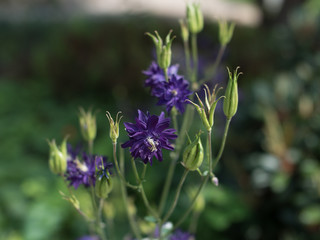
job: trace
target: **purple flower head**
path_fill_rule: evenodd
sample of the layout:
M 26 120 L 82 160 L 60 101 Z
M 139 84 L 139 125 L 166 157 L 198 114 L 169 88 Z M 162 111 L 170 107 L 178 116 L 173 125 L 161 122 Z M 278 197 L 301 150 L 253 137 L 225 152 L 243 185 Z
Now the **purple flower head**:
M 135 158 L 141 158 L 146 165 L 149 161 L 152 165 L 152 159 L 154 155 L 159 161 L 163 161 L 162 154 L 162 149 L 172 150 L 174 149 L 170 144 L 169 140 L 177 138 L 177 135 L 173 134 L 177 131 L 171 128 L 168 128 L 170 124 L 170 119 L 165 117 L 163 112 L 161 112 L 160 116 L 152 115 L 151 117 L 148 111 L 146 115 L 142 111 L 138 110 L 138 116 L 136 119 L 136 123 L 124 123 L 127 132 L 129 136 L 129 140 L 120 146 L 124 148 L 130 147 L 130 151 L 131 155 Z
M 110 168 L 112 168 L 112 163 L 108 163 L 106 157 L 91 155 L 84 152 L 80 153 L 80 149 L 73 150 L 69 144 L 68 148 L 68 152 L 67 171 L 65 175 L 66 179 L 70 182 L 70 186 L 74 186 L 76 190 L 82 183 L 86 187 L 93 186 L 95 185 L 96 175 L 96 169 L 98 172 L 109 171 L 110 174 Z
M 171 110 L 174 106 L 181 113 L 183 113 L 185 109 L 186 101 L 188 97 L 192 92 L 188 90 L 189 84 L 189 82 L 182 77 L 176 75 L 172 75 L 169 80 L 169 82 L 165 82 L 160 86 L 156 87 L 154 90 L 154 95 L 158 97 L 159 100 L 157 104 L 160 105 L 166 105 L 166 109 L 169 114 Z
M 99 237 L 97 236 L 83 236 L 83 237 L 76 239 L 79 240 L 99 240 Z
M 193 239 L 193 235 L 189 234 L 191 233 L 185 232 L 180 231 L 182 230 L 178 230 L 176 231 L 170 236 L 170 240 L 189 240 Z
M 145 82 L 145 86 L 151 87 L 151 92 L 153 88 L 159 86 L 160 83 L 160 85 L 164 82 L 166 82 L 164 73 L 163 71 L 156 62 L 153 61 L 150 66 L 147 70 L 143 71 L 143 74 L 147 76 L 147 78 Z M 176 64 L 169 67 L 167 71 L 169 79 L 173 74 L 177 75 L 178 70 L 179 66 L 180 65 Z

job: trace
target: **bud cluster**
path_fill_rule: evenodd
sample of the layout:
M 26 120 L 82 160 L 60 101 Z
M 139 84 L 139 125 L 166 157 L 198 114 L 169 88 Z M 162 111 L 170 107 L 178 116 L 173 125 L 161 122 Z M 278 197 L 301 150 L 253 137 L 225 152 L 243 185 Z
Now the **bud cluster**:
M 175 37 L 171 37 L 172 30 L 170 30 L 165 39 L 165 43 L 160 36 L 157 31 L 155 31 L 155 35 L 148 33 L 146 33 L 147 35 L 151 37 L 156 47 L 157 60 L 158 64 L 162 69 L 166 69 L 170 66 L 171 62 L 171 54 L 172 56 L 171 48 L 172 42 Z
M 225 96 L 221 96 L 217 100 L 216 97 L 218 93 L 221 88 L 219 88 L 216 92 L 217 85 L 216 85 L 211 94 L 207 85 L 205 83 L 204 93 L 205 91 L 205 104 L 202 102 L 197 93 L 195 93 L 198 99 L 200 106 L 197 104 L 189 100 L 188 101 L 195 106 L 198 113 L 207 131 L 211 131 L 211 129 L 214 123 L 214 114 L 216 107 L 217 104 L 220 99 L 224 97 Z
M 67 138 L 65 138 L 59 148 L 58 145 L 57 147 L 55 140 L 49 141 L 48 142 L 50 149 L 49 160 L 49 164 L 50 170 L 54 173 L 59 175 L 63 175 L 66 171 L 67 167 L 67 141 L 66 143 Z

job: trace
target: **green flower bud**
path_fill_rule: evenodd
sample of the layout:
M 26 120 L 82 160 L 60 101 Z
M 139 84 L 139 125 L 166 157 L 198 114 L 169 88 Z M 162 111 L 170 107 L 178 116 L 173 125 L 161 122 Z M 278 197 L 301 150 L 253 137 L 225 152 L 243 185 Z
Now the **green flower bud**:
M 87 141 L 92 141 L 95 139 L 96 135 L 97 128 L 96 127 L 96 119 L 95 114 L 92 114 L 90 109 L 88 112 L 85 112 L 83 108 L 79 108 L 79 119 L 80 127 L 83 138 Z
M 214 123 L 214 114 L 216 107 L 217 104 L 220 99 L 224 97 L 224 96 L 219 97 L 221 98 L 216 99 L 216 97 L 218 93 L 221 88 L 216 91 L 217 86 L 216 85 L 211 94 L 208 87 L 205 83 L 204 93 L 205 91 L 205 103 L 202 102 L 197 93 L 195 93 L 195 94 L 198 99 L 200 106 L 189 100 L 186 101 L 188 101 L 195 106 L 198 113 L 203 123 L 203 124 L 207 131 L 211 131 L 212 127 Z
M 204 155 L 203 147 L 200 139 L 201 131 L 196 137 L 196 139 L 185 148 L 183 155 L 183 163 L 182 163 L 184 167 L 191 171 L 194 171 L 198 169 L 201 165 L 203 161 Z
M 112 191 L 113 187 L 113 181 L 108 172 L 106 172 L 107 176 L 103 175 L 99 177 L 97 177 L 97 179 L 95 183 L 95 193 L 98 198 L 107 198 L 109 193 Z
M 238 90 L 237 81 L 240 74 L 243 74 L 240 72 L 241 73 L 237 73 L 239 67 L 237 67 L 233 75 L 231 73 L 228 68 L 229 79 L 227 87 L 225 94 L 225 97 L 223 105 L 223 109 L 225 116 L 229 119 L 230 119 L 234 116 L 237 111 L 238 103 Z
M 187 5 L 187 19 L 188 27 L 191 33 L 196 34 L 202 31 L 204 22 L 202 13 L 200 9 L 200 5 L 196 3 L 191 3 Z
M 110 127 L 110 131 L 109 135 L 112 141 L 112 143 L 116 143 L 119 136 L 119 126 L 122 116 L 119 117 L 119 114 L 121 114 L 121 111 L 118 112 L 116 116 L 116 121 L 114 121 L 110 113 L 109 114 L 108 110 L 106 115 L 109 121 Z
M 55 140 L 49 141 L 48 142 L 50 148 L 49 161 L 49 165 L 50 169 L 54 174 L 63 175 L 65 172 L 67 168 L 67 154 L 66 139 L 68 138 L 65 138 L 60 147 L 60 148 L 57 146 Z
M 188 42 L 189 36 L 189 31 L 185 21 L 184 20 L 180 20 L 179 23 L 180 23 L 181 31 L 181 36 L 184 42 Z
M 171 38 L 171 36 L 172 30 L 170 30 L 166 37 L 164 46 L 163 43 L 163 41 L 161 37 L 159 35 L 157 31 L 155 31 L 155 35 L 149 34 L 151 33 L 146 33 L 147 35 L 151 37 L 156 47 L 157 59 L 158 64 L 161 68 L 165 70 L 170 66 L 171 62 L 171 54 L 172 56 L 171 48 L 172 42 L 175 37 L 175 36 Z
M 231 41 L 233 34 L 235 26 L 234 22 L 229 25 L 228 24 L 226 21 L 219 21 L 219 36 L 220 44 L 223 46 L 225 46 Z

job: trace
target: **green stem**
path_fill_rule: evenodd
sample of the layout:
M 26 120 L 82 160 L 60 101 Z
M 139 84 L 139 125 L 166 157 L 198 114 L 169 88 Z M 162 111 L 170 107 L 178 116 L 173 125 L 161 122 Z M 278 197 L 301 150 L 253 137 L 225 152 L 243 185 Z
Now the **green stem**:
M 212 131 L 211 128 L 208 132 L 208 149 L 209 153 L 208 151 L 209 159 L 209 175 L 211 174 L 212 170 L 212 140 L 211 135 Z
M 201 184 L 189 207 L 175 225 L 171 232 L 175 230 L 183 223 L 186 218 L 190 213 L 193 209 L 196 202 L 198 198 L 199 197 L 202 190 L 206 184 L 209 178 L 210 174 L 208 173 L 201 183 Z
M 191 105 L 187 105 L 186 111 L 184 117 L 179 136 L 177 139 L 174 153 L 173 154 L 166 179 L 164 187 L 162 193 L 161 197 L 158 211 L 159 215 L 161 215 L 164 209 L 165 203 L 166 202 L 172 181 L 174 172 L 175 171 L 176 163 L 179 158 L 181 149 L 185 141 L 185 137 L 186 133 L 190 126 L 190 122 L 192 122 L 194 114 L 194 109 Z
M 141 234 L 134 218 L 132 214 L 130 214 L 129 207 L 128 195 L 125 186 L 125 182 L 124 182 L 120 180 L 120 185 L 123 202 L 128 218 L 131 229 L 137 239 L 140 240 L 142 239 Z M 123 154 L 120 154 L 120 168 L 119 172 L 124 174 L 125 169 L 124 168 L 124 158 Z M 114 153 L 115 155 L 115 152 Z
M 213 165 L 213 169 L 216 166 L 220 159 L 224 150 L 226 140 L 229 128 L 230 123 L 231 121 L 231 117 L 229 120 L 227 117 L 225 128 L 223 137 L 219 152 L 216 158 L 215 157 L 215 161 Z
M 165 79 L 168 83 L 169 80 L 168 75 L 168 71 L 165 67 L 163 70 L 164 71 Z
M 188 41 L 184 41 L 184 46 L 185 58 L 185 62 L 187 74 L 187 75 L 190 80 L 191 74 L 190 58 L 190 52 L 189 43 Z
M 193 74 L 191 80 L 192 82 L 196 82 L 197 81 L 198 67 L 198 56 L 197 39 L 197 34 L 192 34 L 191 39 L 192 54 L 193 62 Z
M 93 152 L 93 140 L 89 140 L 88 143 L 88 150 L 91 155 Z
M 131 188 L 134 189 L 138 189 L 138 186 L 133 185 L 126 181 L 125 177 L 123 175 L 120 170 L 117 159 L 116 150 L 117 143 L 115 143 L 117 142 L 113 143 L 113 155 L 116 168 L 116 170 L 119 176 L 121 181 L 126 184 L 126 186 Z
M 143 181 L 145 177 L 147 168 L 147 164 L 144 164 L 143 173 L 142 171 L 141 177 L 142 182 Z
M 139 174 L 137 170 L 134 158 L 131 158 L 131 162 L 134 173 L 134 174 L 139 185 L 139 189 L 145 206 L 152 215 L 156 218 L 158 222 L 161 222 L 158 214 L 151 206 L 147 197 L 145 193 L 143 185 L 139 176 Z
M 201 85 L 202 84 L 205 82 L 209 81 L 215 74 L 217 69 L 220 64 L 221 60 L 226 48 L 226 45 L 221 45 L 219 49 L 219 51 L 216 59 L 212 66 L 206 74 L 206 76 L 201 80 L 199 84 Z
M 181 179 L 178 186 L 174 200 L 174 201 L 171 206 L 171 207 L 163 219 L 162 224 L 166 222 L 170 217 L 174 210 L 177 204 L 180 194 L 183 184 L 189 172 L 189 170 L 185 169 L 185 170 Z
M 90 190 L 91 194 L 91 197 L 92 205 L 95 216 L 96 230 L 97 234 L 101 237 L 102 240 L 106 240 L 107 239 L 103 230 L 101 226 L 101 224 L 99 214 L 99 210 L 96 203 L 95 195 L 93 186 L 92 185 Z

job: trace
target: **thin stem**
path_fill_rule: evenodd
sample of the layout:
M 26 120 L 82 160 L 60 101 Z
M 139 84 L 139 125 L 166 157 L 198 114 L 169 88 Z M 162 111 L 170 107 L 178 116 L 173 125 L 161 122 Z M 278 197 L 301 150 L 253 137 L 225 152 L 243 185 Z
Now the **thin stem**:
M 226 48 L 226 45 L 221 45 L 219 49 L 219 51 L 216 59 L 214 63 L 213 62 L 211 69 L 210 67 L 208 73 L 207 71 L 205 78 L 200 81 L 200 85 L 209 80 L 210 80 L 210 78 L 214 76 L 218 67 L 219 66 L 224 53 Z
M 142 239 L 140 231 L 132 214 L 131 215 L 128 206 L 129 206 L 128 195 L 125 186 L 124 182 L 120 180 L 120 184 L 122 197 L 124 206 L 127 213 L 128 218 L 131 229 L 137 239 L 140 240 Z M 125 169 L 124 168 L 124 158 L 123 154 L 120 154 L 120 169 L 119 171 L 124 174 Z
M 206 184 L 209 178 L 210 174 L 208 173 L 201 183 L 201 184 L 189 207 L 185 212 L 183 216 L 180 219 L 175 225 L 171 232 L 178 228 L 184 221 L 189 214 L 192 210 L 193 209 L 196 202 L 198 198 L 199 197 L 202 190 Z
M 162 193 L 158 210 L 159 215 L 161 215 L 164 209 L 165 203 L 166 202 L 172 181 L 174 172 L 175 171 L 176 163 L 179 158 L 181 149 L 183 144 L 185 141 L 185 135 L 190 126 L 190 122 L 192 122 L 194 114 L 194 109 L 191 105 L 187 105 L 186 111 L 185 114 L 181 128 L 179 136 L 176 142 L 175 150 L 172 157 L 172 161 L 171 161 L 166 179 L 164 187 Z
M 139 188 L 144 204 L 150 213 L 160 222 L 161 222 L 158 214 L 151 206 L 147 197 L 145 193 L 143 185 L 139 176 L 139 174 L 137 170 L 134 158 L 131 158 L 131 162 L 134 173 L 134 174 L 139 185 Z
M 191 39 L 192 54 L 193 62 L 193 74 L 191 80 L 192 82 L 196 82 L 197 81 L 198 67 L 198 56 L 197 39 L 197 34 L 192 34 Z
M 209 163 L 209 175 L 211 174 L 212 170 L 212 143 L 211 134 L 212 130 L 210 129 L 208 132 L 208 147 Z
M 175 110 L 172 115 L 172 119 L 174 128 L 176 131 L 177 136 L 178 134 L 178 127 L 177 114 L 176 110 Z
M 149 165 L 145 164 L 144 165 L 143 171 L 141 175 L 141 180 L 143 181 L 145 177 L 147 168 L 147 166 Z
M 197 229 L 198 222 L 201 212 L 199 211 L 193 211 L 193 213 L 191 219 L 191 223 L 190 223 L 188 232 L 192 234 L 196 233 L 196 229 Z
M 231 122 L 231 118 L 227 118 L 225 128 L 223 137 L 219 152 L 216 158 L 215 157 L 215 161 L 213 165 L 213 169 L 216 166 L 220 159 L 224 150 L 226 140 L 229 128 L 230 122 Z
M 115 143 L 117 142 L 113 143 L 113 155 L 116 168 L 116 170 L 119 176 L 121 181 L 125 183 L 126 185 L 127 186 L 133 189 L 137 189 L 139 187 L 134 185 L 133 185 L 126 181 L 125 177 L 123 175 L 120 170 L 117 159 L 116 149 L 117 143 Z
M 191 73 L 190 58 L 190 53 L 189 42 L 187 41 L 182 42 L 184 43 L 185 60 L 186 69 L 187 73 L 187 75 L 190 79 L 191 76 L 190 71 Z
M 177 204 L 180 194 L 183 184 L 189 172 L 189 170 L 185 169 L 185 170 L 181 179 L 178 186 L 174 200 L 174 201 L 171 206 L 169 210 L 163 219 L 163 223 L 164 223 L 169 219 L 175 208 Z
M 166 82 L 170 81 L 169 80 L 168 76 L 168 72 L 167 68 L 163 68 L 164 73 Z
M 93 152 L 93 140 L 88 140 L 88 150 L 91 155 Z

